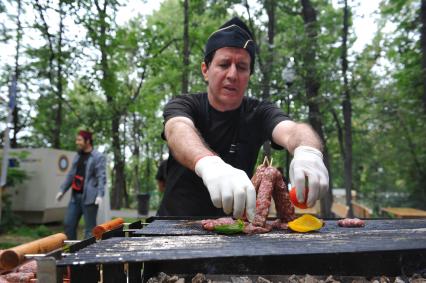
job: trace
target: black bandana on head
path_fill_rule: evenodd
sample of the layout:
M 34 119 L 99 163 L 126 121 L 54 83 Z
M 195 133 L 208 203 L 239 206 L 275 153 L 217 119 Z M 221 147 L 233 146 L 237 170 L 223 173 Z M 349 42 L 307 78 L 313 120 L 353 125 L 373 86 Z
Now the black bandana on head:
M 204 59 L 210 54 L 218 49 L 225 47 L 237 47 L 245 49 L 249 54 L 251 58 L 251 64 L 250 69 L 252 74 L 253 73 L 255 58 L 255 52 L 256 48 L 251 31 L 249 29 L 246 24 L 236 17 L 235 17 L 223 25 L 216 31 L 211 34 L 207 41 L 205 48 Z

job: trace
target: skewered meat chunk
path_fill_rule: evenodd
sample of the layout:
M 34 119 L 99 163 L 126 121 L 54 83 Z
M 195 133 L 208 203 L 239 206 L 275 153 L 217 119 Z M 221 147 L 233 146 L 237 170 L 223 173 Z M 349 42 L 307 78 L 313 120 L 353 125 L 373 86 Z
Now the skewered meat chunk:
M 213 231 L 215 226 L 223 225 L 227 225 L 234 224 L 235 222 L 235 220 L 231 217 L 222 217 L 224 218 L 212 219 L 202 220 L 201 223 L 202 227 L 206 230 Z
M 252 182 L 255 188 L 257 194 L 256 203 L 256 211 L 254 219 L 252 223 L 244 222 L 243 232 L 248 234 L 261 233 L 265 233 L 269 232 L 273 229 L 287 229 L 287 222 L 291 221 L 295 219 L 295 212 L 294 207 L 290 201 L 287 187 L 279 170 L 265 163 L 257 168 L 255 173 L 252 178 Z M 202 227 L 207 230 L 211 231 L 215 230 L 215 227 L 222 225 L 231 225 L 237 222 L 230 217 L 224 217 L 226 218 L 210 219 L 201 221 Z M 269 223 L 267 222 L 267 218 L 272 197 L 274 200 L 277 211 L 277 220 Z
M 18 272 L 29 273 L 37 273 L 37 264 L 35 260 L 32 260 L 20 266 L 17 270 Z
M 249 224 L 245 226 L 243 232 L 247 234 L 255 234 L 266 233 L 272 231 L 273 226 L 269 224 L 265 224 L 264 226 L 256 226 L 252 223 L 247 223 Z
M 338 226 L 343 227 L 347 227 L 345 228 L 352 227 L 364 227 L 365 225 L 365 221 L 357 218 L 346 218 L 338 221 Z
M 277 218 L 283 221 L 283 222 L 287 222 L 291 221 L 295 219 L 295 209 L 293 205 L 290 200 L 288 191 L 287 186 L 284 181 L 281 172 L 275 169 L 275 181 L 273 193 L 273 197 L 275 202 L 275 206 L 277 211 Z
M 30 280 L 35 278 L 35 277 L 34 273 L 15 272 L 13 272 L 1 276 L 1 279 L 5 280 L 6 282 L 13 283 L 26 283 L 32 281 Z
M 253 222 L 253 226 L 264 227 L 265 225 L 267 216 L 268 216 L 269 209 L 271 202 L 272 192 L 274 187 L 275 177 L 272 167 L 265 168 L 265 170 L 260 183 L 257 195 L 256 202 L 256 213 Z

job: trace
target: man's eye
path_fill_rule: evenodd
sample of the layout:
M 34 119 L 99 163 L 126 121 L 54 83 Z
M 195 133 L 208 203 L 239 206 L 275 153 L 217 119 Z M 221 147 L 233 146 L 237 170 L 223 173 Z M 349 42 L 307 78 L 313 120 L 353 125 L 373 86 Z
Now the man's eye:
M 248 70 L 248 67 L 245 65 L 238 65 L 238 69 L 242 70 L 240 71 L 244 71 Z
M 227 68 L 228 66 L 228 64 L 226 64 L 222 63 L 224 64 L 219 64 L 219 66 L 223 68 Z

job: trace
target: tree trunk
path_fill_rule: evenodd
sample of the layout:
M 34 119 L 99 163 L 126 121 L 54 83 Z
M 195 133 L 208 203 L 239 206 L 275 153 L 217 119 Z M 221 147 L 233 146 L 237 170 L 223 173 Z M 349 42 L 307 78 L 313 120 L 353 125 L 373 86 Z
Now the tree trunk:
M 18 4 L 17 11 L 17 21 L 16 40 L 16 44 L 15 65 L 14 70 L 16 82 L 18 83 L 20 76 L 20 68 L 19 61 L 21 42 L 22 34 L 21 15 L 22 5 L 21 0 L 18 0 L 17 3 Z M 17 101 L 18 101 L 17 90 L 15 98 L 15 106 L 12 113 L 13 117 L 13 130 L 14 128 L 13 134 L 10 145 L 11 145 L 11 148 L 17 148 L 18 146 L 17 135 L 20 130 L 19 119 L 19 107 Z
M 266 55 L 266 60 L 262 63 L 260 67 L 262 74 L 262 100 L 270 100 L 270 91 L 271 75 L 273 67 L 274 53 L 274 42 L 275 36 L 276 20 L 275 16 L 276 12 L 276 0 L 266 0 L 264 6 L 267 13 L 268 19 L 268 45 Z M 270 159 L 271 155 L 271 145 L 269 141 L 266 141 L 263 146 L 264 151 L 264 155 Z
M 138 132 L 140 128 L 140 126 L 139 121 L 137 116 L 134 112 L 132 115 L 133 119 L 133 133 L 134 141 L 133 156 L 136 161 L 134 167 L 134 189 L 136 194 L 138 194 L 141 192 L 140 171 L 140 137 Z
M 324 144 L 324 162 L 330 173 L 330 169 L 327 146 L 324 136 L 322 119 L 318 103 L 320 84 L 317 74 L 316 59 L 318 26 L 317 17 L 317 13 L 310 0 L 301 0 L 302 8 L 302 16 L 304 21 L 305 27 L 306 44 L 303 56 L 304 67 L 306 73 L 305 78 L 305 89 L 308 100 L 309 114 L 309 121 L 311 125 L 318 134 Z M 321 213 L 323 217 L 327 217 L 331 216 L 332 190 L 331 182 L 328 194 L 321 201 Z
M 121 150 L 121 144 L 119 130 L 120 132 L 120 114 L 115 105 L 115 100 L 114 77 L 110 68 L 108 60 L 108 53 L 106 40 L 107 38 L 107 24 L 106 20 L 107 16 L 106 11 L 108 1 L 104 1 L 102 8 L 96 0 L 94 1 L 98 11 L 99 23 L 99 35 L 97 38 L 101 55 L 101 69 L 102 71 L 101 86 L 106 96 L 107 102 L 112 114 L 111 123 L 112 146 L 114 161 L 113 173 L 114 177 L 113 190 L 111 208 L 114 209 L 120 209 L 123 204 L 123 198 L 126 194 L 125 192 L 126 188 L 125 171 L 124 173 L 125 163 Z
M 145 147 L 146 153 L 145 153 L 147 158 L 146 159 L 145 175 L 145 180 L 150 180 L 151 178 L 151 162 L 150 149 L 150 145 L 149 143 L 145 143 Z M 150 182 L 147 182 L 148 187 L 147 188 L 147 193 L 151 193 L 151 192 L 153 189 Z
M 420 41 L 422 56 L 422 71 L 423 91 L 423 101 L 424 111 L 426 114 L 426 0 L 422 0 L 421 3 L 421 11 L 420 15 L 421 25 L 421 30 Z
M 182 79 L 182 91 L 181 89 L 182 94 L 188 94 L 189 82 L 189 68 L 188 70 L 189 64 L 189 58 L 190 54 L 189 45 L 189 5 L 188 0 L 184 0 L 184 18 L 183 45 L 183 58 Z
M 343 97 L 342 104 L 344 124 L 344 148 L 345 154 L 343 155 L 344 163 L 344 177 L 346 193 L 346 205 L 349 207 L 348 216 L 353 218 L 352 198 L 352 166 L 352 114 L 351 95 L 349 87 L 347 72 L 348 68 L 347 51 L 347 41 L 349 29 L 349 17 L 350 17 L 348 5 L 346 0 L 344 2 L 343 25 L 342 36 L 341 59 L 342 72 L 344 85 L 343 86 Z
M 63 62 L 62 57 L 62 39 L 64 26 L 63 23 L 64 12 L 63 9 L 63 1 L 59 1 L 59 17 L 60 17 L 58 34 L 57 49 L 56 60 L 57 64 L 56 81 L 56 85 L 57 105 L 55 116 L 55 120 L 53 142 L 53 148 L 60 149 L 61 147 L 61 141 L 60 137 L 61 133 L 62 117 L 62 104 L 63 96 L 62 98 L 63 90 L 62 67 Z
M 114 169 L 113 174 L 115 175 L 113 187 L 113 194 L 111 207 L 114 209 L 120 209 L 123 205 L 123 199 L 125 195 L 126 186 L 124 168 L 125 170 L 125 163 L 121 151 L 121 144 L 119 134 L 120 117 L 114 116 L 112 120 L 111 128 L 112 132 L 112 145 L 114 160 Z
M 58 35 L 58 43 L 55 51 L 53 39 L 55 37 L 49 33 L 49 29 L 44 14 L 45 10 L 38 0 L 35 0 L 34 4 L 39 14 L 42 24 L 40 25 L 40 29 L 47 42 L 49 54 L 48 64 L 49 63 L 48 77 L 52 92 L 56 95 L 57 100 L 57 105 L 51 115 L 54 122 L 51 127 L 52 133 L 49 140 L 54 148 L 60 148 L 60 126 L 62 123 L 62 79 L 58 79 L 62 76 L 62 45 L 63 23 L 64 12 L 63 11 L 63 1 L 59 1 L 59 13 L 60 19 Z M 55 72 L 55 58 L 58 65 L 56 68 L 56 75 Z M 58 114 L 61 114 L 59 117 Z

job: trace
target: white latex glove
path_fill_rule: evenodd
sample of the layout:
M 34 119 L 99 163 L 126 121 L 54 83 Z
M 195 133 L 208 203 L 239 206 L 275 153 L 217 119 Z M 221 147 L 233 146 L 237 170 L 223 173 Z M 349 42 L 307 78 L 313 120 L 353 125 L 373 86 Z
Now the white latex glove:
M 304 194 L 305 188 L 305 175 L 308 179 L 308 189 L 309 187 L 308 197 L 306 202 L 308 207 L 314 206 L 316 201 L 323 196 L 328 191 L 329 183 L 329 178 L 328 171 L 323 162 L 323 156 L 321 152 L 313 147 L 305 146 L 300 146 L 295 149 L 293 160 L 291 161 L 289 173 L 290 177 L 290 181 L 293 187 L 296 187 L 296 194 L 298 202 L 303 203 L 305 202 L 305 198 Z
M 97 196 L 95 200 L 95 205 L 96 205 L 100 206 L 103 200 L 102 197 L 98 196 Z
M 204 184 L 207 188 L 214 206 L 218 208 L 222 208 L 226 214 L 230 214 L 233 210 L 233 216 L 236 218 L 241 218 L 246 208 L 246 215 L 249 221 L 253 220 L 255 214 L 256 198 L 256 193 L 253 184 L 245 172 L 226 163 L 219 156 L 207 156 L 200 159 L 195 166 L 195 171 L 198 176 L 202 178 Z
M 55 197 L 56 202 L 60 202 L 64 195 L 64 193 L 62 192 L 58 192 L 56 196 Z

